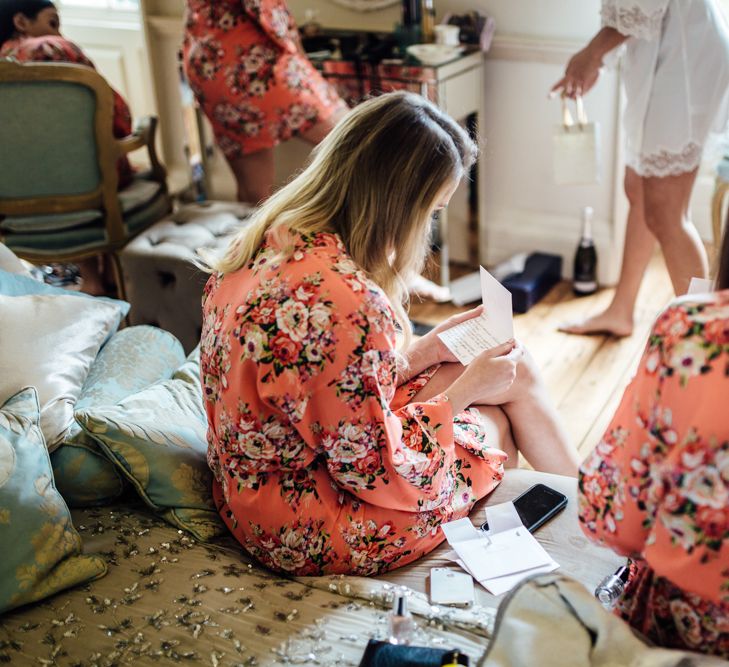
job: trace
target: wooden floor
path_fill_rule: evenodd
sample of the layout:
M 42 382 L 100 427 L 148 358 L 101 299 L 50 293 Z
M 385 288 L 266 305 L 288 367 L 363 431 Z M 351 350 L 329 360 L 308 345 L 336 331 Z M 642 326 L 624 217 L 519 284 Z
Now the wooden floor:
M 515 316 L 515 334 L 529 349 L 539 364 L 548 387 L 571 437 L 582 455 L 586 455 L 599 441 L 621 397 L 625 387 L 634 372 L 656 315 L 674 295 L 662 259 L 657 255 L 649 267 L 639 295 L 635 331 L 631 337 L 620 339 L 604 336 L 575 336 L 557 332 L 557 326 L 563 322 L 581 318 L 600 310 L 609 303 L 613 290 L 607 289 L 589 297 L 575 298 L 567 281 L 559 284 L 538 304 L 525 314 Z M 452 314 L 466 309 L 447 304 L 419 303 L 414 299 L 410 311 L 412 320 L 436 324 Z

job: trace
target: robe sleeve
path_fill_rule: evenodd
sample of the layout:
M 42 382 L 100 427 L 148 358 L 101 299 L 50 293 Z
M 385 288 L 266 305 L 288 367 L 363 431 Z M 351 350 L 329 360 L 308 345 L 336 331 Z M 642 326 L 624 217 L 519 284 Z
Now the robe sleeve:
M 669 0 L 603 0 L 601 8 L 601 22 L 603 27 L 611 27 L 626 36 L 649 40 L 654 40 L 660 37 L 663 19 L 667 10 Z

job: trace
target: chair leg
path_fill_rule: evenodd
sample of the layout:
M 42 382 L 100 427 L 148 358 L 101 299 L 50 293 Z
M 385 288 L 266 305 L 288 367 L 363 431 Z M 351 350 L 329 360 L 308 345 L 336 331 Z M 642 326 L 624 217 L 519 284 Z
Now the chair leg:
M 127 301 L 126 289 L 125 288 L 123 272 L 120 259 L 116 252 L 109 252 L 108 256 L 111 260 L 115 281 L 117 285 L 117 297 L 121 300 Z M 129 316 L 127 315 L 124 320 L 124 325 L 129 326 Z

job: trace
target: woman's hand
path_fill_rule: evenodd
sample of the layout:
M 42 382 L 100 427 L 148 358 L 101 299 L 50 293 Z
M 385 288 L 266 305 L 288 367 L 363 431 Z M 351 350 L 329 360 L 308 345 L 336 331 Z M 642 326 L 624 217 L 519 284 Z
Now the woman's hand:
M 579 96 L 583 96 L 592 89 L 599 77 L 602 64 L 602 54 L 597 52 L 592 46 L 588 45 L 572 57 L 568 63 L 563 77 L 551 89 L 551 95 L 559 93 L 566 97 L 574 99 Z
M 451 363 L 459 361 L 439 338 L 437 334 L 471 318 L 481 315 L 483 311 L 483 305 L 469 311 L 450 317 L 425 335 L 411 344 L 406 354 L 407 366 L 400 374 L 398 378 L 399 384 L 408 380 L 424 370 L 434 365 L 447 362 Z
M 482 315 L 484 311 L 484 305 L 480 306 L 465 312 L 451 316 L 436 327 L 423 337 L 427 345 L 432 346 L 436 351 L 436 361 L 433 363 L 454 363 L 458 361 L 456 357 L 452 352 L 438 336 L 438 334 L 466 321 Z
M 460 412 L 471 405 L 480 404 L 489 404 L 497 397 L 508 391 L 513 384 L 516 377 L 518 363 L 523 355 L 523 347 L 512 340 L 484 352 L 477 357 L 468 365 L 464 371 L 445 392 L 450 399 L 454 413 Z

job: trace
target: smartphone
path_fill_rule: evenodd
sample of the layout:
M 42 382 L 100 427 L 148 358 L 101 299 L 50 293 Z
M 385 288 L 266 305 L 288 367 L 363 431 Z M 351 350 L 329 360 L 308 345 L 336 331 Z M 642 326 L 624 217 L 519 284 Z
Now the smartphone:
M 536 484 L 513 500 L 516 510 L 526 528 L 532 533 L 566 507 L 567 503 L 567 496 L 543 484 Z M 488 523 L 484 522 L 481 526 L 481 530 L 488 530 Z
M 465 572 L 451 568 L 430 568 L 430 599 L 432 604 L 460 605 L 465 606 L 474 603 L 474 585 L 472 576 Z

